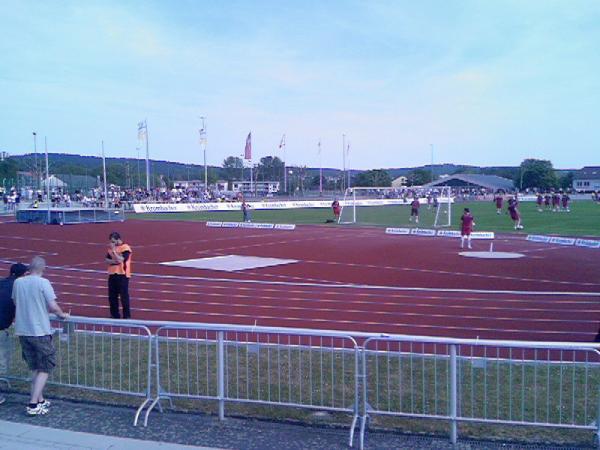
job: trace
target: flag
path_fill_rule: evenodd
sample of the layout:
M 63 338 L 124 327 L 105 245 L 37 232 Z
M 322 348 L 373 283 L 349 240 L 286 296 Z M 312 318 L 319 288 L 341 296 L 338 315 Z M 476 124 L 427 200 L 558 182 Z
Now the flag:
M 347 155 L 349 155 L 350 151 L 350 144 L 348 141 L 346 152 Z
M 147 128 L 146 121 L 142 121 L 138 123 L 138 139 L 142 139 L 146 136 L 147 130 Z
M 246 140 L 244 158 L 247 160 L 251 160 L 252 158 L 251 153 L 252 149 L 251 140 L 251 132 L 249 132 L 249 133 Z
M 318 144 L 318 154 L 321 155 L 321 142 L 319 139 Z
M 283 134 L 283 135 L 280 142 L 279 147 L 279 149 L 282 149 L 285 145 L 285 134 Z
M 203 128 L 199 130 L 199 143 L 203 145 L 207 143 L 206 130 Z

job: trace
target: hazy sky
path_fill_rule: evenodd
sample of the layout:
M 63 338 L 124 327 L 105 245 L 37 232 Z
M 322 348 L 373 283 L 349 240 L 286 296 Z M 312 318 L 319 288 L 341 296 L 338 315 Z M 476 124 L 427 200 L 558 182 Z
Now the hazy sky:
M 16 154 L 32 151 L 32 131 L 48 136 L 50 151 L 97 155 L 103 138 L 108 156 L 136 156 L 137 122 L 147 117 L 151 158 L 198 163 L 203 162 L 198 141 L 199 116 L 207 116 L 209 164 L 220 164 L 226 156 L 242 154 L 247 133 L 252 130 L 254 159 L 277 152 L 282 133 L 287 134 L 287 161 L 318 166 L 317 142 L 322 139 L 322 165 L 337 168 L 342 166 L 342 132 L 351 143 L 349 166 L 355 169 L 420 165 L 430 161 L 430 144 L 434 145 L 435 161 L 487 165 L 516 165 L 525 157 L 550 158 L 558 168 L 571 168 L 600 163 L 600 0 L 360 1 L 184 1 L 51 1 L 0 0 L 0 149 Z

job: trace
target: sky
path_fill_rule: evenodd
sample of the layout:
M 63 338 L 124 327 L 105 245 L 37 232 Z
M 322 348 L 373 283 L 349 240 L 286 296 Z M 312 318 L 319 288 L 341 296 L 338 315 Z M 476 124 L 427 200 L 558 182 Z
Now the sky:
M 346 167 L 357 169 L 416 166 L 435 161 L 479 165 L 517 165 L 526 157 L 550 159 L 558 169 L 600 164 L 600 25 L 600 2 L 596 0 L 535 0 L 249 1 L 172 0 L 168 1 L 60 1 L 0 0 L 0 150 L 19 155 L 33 151 L 32 131 L 47 138 L 49 151 L 93 155 L 100 154 L 100 141 L 104 139 L 107 156 L 135 157 L 144 154 L 146 144 L 137 140 L 137 122 L 147 119 L 150 158 L 192 163 L 203 163 L 198 134 L 202 117 L 206 117 L 208 164 L 220 165 L 225 157 L 242 155 L 247 134 L 252 131 L 253 161 L 268 155 L 284 156 L 278 145 L 286 134 L 286 163 L 341 168 L 343 164 L 343 134 L 350 146 Z

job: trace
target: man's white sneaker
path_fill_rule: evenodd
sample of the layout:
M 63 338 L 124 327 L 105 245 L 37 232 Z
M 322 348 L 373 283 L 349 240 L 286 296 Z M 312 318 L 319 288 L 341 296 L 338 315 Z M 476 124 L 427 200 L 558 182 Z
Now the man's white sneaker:
M 41 402 L 38 403 L 38 406 L 40 406 L 45 409 L 48 410 L 51 405 L 51 402 L 48 400 L 46 399 Z
M 43 407 L 39 404 L 38 404 L 34 407 L 27 406 L 26 409 L 26 414 L 30 416 L 44 415 L 48 413 L 48 409 L 47 409 Z

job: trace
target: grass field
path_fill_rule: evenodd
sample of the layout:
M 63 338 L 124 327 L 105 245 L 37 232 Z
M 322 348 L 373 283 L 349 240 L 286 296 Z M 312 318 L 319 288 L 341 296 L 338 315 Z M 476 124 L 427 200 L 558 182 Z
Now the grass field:
M 534 202 L 522 202 L 520 208 L 524 229 L 519 232 L 525 234 L 551 234 L 571 236 L 600 236 L 600 204 L 585 200 L 571 203 L 571 213 L 538 212 Z M 498 215 L 493 202 L 470 202 L 453 204 L 452 219 L 452 228 L 458 229 L 463 208 L 469 207 L 475 218 L 477 231 L 515 232 L 512 222 L 506 213 Z M 252 220 L 256 222 L 309 224 L 322 224 L 333 217 L 330 209 L 312 209 L 274 210 L 262 210 L 252 211 Z M 357 208 L 357 225 L 390 226 L 394 227 L 414 225 L 409 220 L 410 210 L 408 206 L 387 206 L 383 207 L 367 207 Z M 201 212 L 191 213 L 138 214 L 135 218 L 152 220 L 229 221 L 240 221 L 242 217 L 241 212 Z M 425 206 L 421 208 L 420 227 L 432 227 L 435 213 Z M 349 210 L 345 210 L 342 215 L 348 214 Z M 345 226 L 332 223 L 331 226 Z

